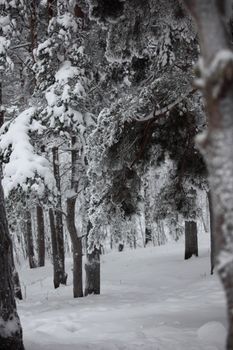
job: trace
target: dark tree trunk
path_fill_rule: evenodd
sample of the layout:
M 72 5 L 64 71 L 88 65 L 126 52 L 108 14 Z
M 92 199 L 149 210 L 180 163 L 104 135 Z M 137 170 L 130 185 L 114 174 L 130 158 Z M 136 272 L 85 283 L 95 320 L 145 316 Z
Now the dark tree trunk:
M 82 238 L 78 237 L 75 224 L 75 208 L 76 198 L 68 198 L 67 201 L 67 227 L 71 238 L 73 253 L 73 294 L 74 298 L 81 297 L 83 297 L 83 293 L 82 272 Z
M 52 151 L 53 155 L 53 168 L 56 185 L 58 193 L 57 196 L 57 202 L 55 216 L 56 227 L 57 247 L 57 251 L 59 258 L 60 272 L 61 270 L 62 275 L 60 284 L 66 284 L 67 279 L 67 275 L 65 272 L 65 263 L 64 242 L 63 222 L 62 211 L 62 207 L 61 186 L 60 174 L 59 163 L 59 156 L 58 149 L 57 147 L 53 147 Z
M 56 4 L 57 1 L 55 0 L 48 0 L 47 3 L 47 8 L 48 20 L 50 21 L 54 15 Z
M 95 248 L 92 253 L 88 254 L 87 254 L 85 266 L 86 277 L 85 284 L 85 297 L 89 294 L 100 294 L 100 253 L 99 249 Z
M 198 256 L 198 244 L 197 227 L 197 223 L 194 221 L 185 221 L 185 260 L 186 260 L 192 257 L 193 255 Z
M 67 197 L 67 218 L 66 216 L 67 223 L 67 227 L 71 238 L 73 253 L 73 292 L 74 298 L 79 297 L 83 297 L 83 292 L 82 269 L 82 238 L 78 237 L 78 235 L 75 224 L 75 208 L 78 186 L 77 175 L 78 177 L 78 157 L 77 140 L 76 136 L 72 136 L 71 141 L 71 188 L 74 194 L 72 197 Z
M 61 267 L 59 261 L 58 247 L 57 242 L 57 236 L 55 223 L 55 219 L 53 209 L 50 208 L 49 211 L 49 218 L 51 234 L 52 249 L 53 261 L 53 267 L 54 277 L 53 279 L 54 283 L 54 287 L 55 289 L 59 287 L 63 278 L 63 272 L 61 269 Z
M 19 276 L 19 275 L 16 269 L 14 268 L 13 272 L 12 273 L 13 277 L 14 293 L 15 297 L 20 300 L 23 300 L 22 292 L 21 287 Z
M 119 243 L 118 246 L 118 251 L 121 252 L 124 250 L 124 244 L 123 243 Z
M 214 272 L 215 260 L 215 244 L 214 240 L 213 223 L 213 216 L 212 205 L 210 192 L 208 192 L 209 209 L 210 223 L 210 242 L 211 250 L 210 254 L 211 272 L 211 276 Z
M 3 106 L 2 91 L 2 83 L 0 80 L 0 128 L 4 123 L 4 113 L 5 115 Z
M 89 294 L 100 294 L 100 255 L 103 254 L 103 248 L 101 244 L 99 249 L 98 250 L 95 246 L 93 252 L 88 252 L 88 237 L 91 227 L 92 229 L 92 224 L 89 220 L 87 227 L 87 236 L 86 234 L 87 250 L 85 268 L 86 275 L 85 284 L 85 297 Z
M 45 265 L 45 238 L 44 219 L 43 208 L 39 205 L 37 205 L 37 226 L 38 234 L 37 238 L 38 246 L 38 266 L 42 267 L 43 266 Z
M 151 228 L 146 227 L 145 230 L 145 246 L 150 242 L 152 242 L 152 232 Z
M 26 212 L 26 228 L 27 246 L 27 253 L 29 261 L 29 264 L 30 268 L 34 268 L 36 267 L 36 263 L 35 259 L 34 250 L 33 238 L 32 229 L 31 215 L 30 210 L 27 209 Z
M 36 11 L 37 7 L 36 0 L 31 0 L 30 5 L 30 33 L 31 45 L 30 49 L 33 60 L 34 60 L 34 56 L 33 51 L 37 46 L 37 15 Z
M 0 332 L 0 350 L 24 350 L 23 342 L 22 337 L 22 330 L 17 312 L 15 300 L 14 295 L 14 291 L 12 275 L 12 263 L 11 259 L 12 249 L 12 244 L 9 234 L 4 202 L 4 197 L 2 187 L 0 182 L 0 325 L 1 323 Z

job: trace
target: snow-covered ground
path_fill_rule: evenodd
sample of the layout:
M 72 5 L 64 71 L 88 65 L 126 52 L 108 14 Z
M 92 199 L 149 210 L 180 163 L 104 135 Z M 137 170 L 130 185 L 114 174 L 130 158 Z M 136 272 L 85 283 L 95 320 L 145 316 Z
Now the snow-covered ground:
M 226 324 L 224 295 L 217 277 L 209 275 L 209 251 L 207 239 L 202 239 L 200 243 L 200 253 L 198 258 L 193 258 L 187 261 L 183 261 L 184 243 L 173 243 L 160 247 L 141 248 L 134 251 L 116 252 L 102 256 L 102 292 L 100 296 L 89 296 L 85 298 L 77 299 L 72 299 L 71 270 L 71 260 L 67 259 L 67 267 L 69 274 L 68 286 L 53 290 L 51 265 L 33 270 L 22 268 L 20 272 L 25 300 L 19 303 L 18 307 L 24 330 L 24 338 L 26 350 L 132 350 L 223 350 Z

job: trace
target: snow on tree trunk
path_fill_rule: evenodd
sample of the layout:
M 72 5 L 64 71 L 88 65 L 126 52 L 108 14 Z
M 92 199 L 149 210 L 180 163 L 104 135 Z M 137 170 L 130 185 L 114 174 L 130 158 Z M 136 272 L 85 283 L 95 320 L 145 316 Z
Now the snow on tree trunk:
M 44 221 L 44 217 L 43 210 L 42 206 L 38 205 L 37 206 L 37 228 L 38 234 L 37 238 L 38 246 L 38 266 L 42 267 L 43 266 L 45 265 L 45 236 Z
M 26 229 L 27 247 L 27 253 L 29 261 L 29 264 L 30 268 L 35 268 L 36 266 L 34 251 L 33 237 L 32 230 L 31 212 L 27 208 L 26 213 Z
M 95 248 L 90 254 L 87 254 L 85 266 L 86 277 L 85 284 L 85 296 L 89 294 L 100 294 L 100 253 L 99 249 Z
M 23 299 L 21 287 L 19 276 L 17 271 L 15 267 L 14 258 L 13 250 L 13 246 L 11 243 L 10 250 L 10 261 L 11 265 L 12 273 L 13 280 L 14 294 L 17 299 L 21 300 Z
M 12 272 L 13 283 L 14 289 L 14 294 L 17 299 L 21 300 L 23 299 L 22 294 L 19 276 L 17 271 L 15 267 L 14 261 L 13 248 L 12 243 L 10 246 L 10 257 Z M 4 121 L 4 109 L 2 97 L 2 84 L 0 81 L 0 127 L 3 125 Z M 0 166 L 1 170 L 2 168 L 2 166 Z M 1 171 L 2 173 L 2 170 Z
M 193 255 L 198 256 L 198 244 L 197 227 L 197 223 L 194 221 L 185 221 L 185 260 L 186 260 L 192 257 Z
M 0 350 L 24 350 L 23 342 L 22 337 L 22 330 L 17 312 L 16 305 L 14 297 L 14 291 L 12 275 L 11 253 L 12 245 L 9 234 L 7 221 L 4 202 L 4 197 L 2 187 L 0 183 L 0 253 Z
M 65 262 L 64 241 L 63 223 L 62 212 L 62 207 L 61 186 L 60 172 L 59 165 L 59 156 L 58 149 L 57 147 L 53 147 L 52 151 L 53 155 L 53 168 L 56 185 L 58 193 L 57 196 L 57 203 L 55 215 L 56 229 L 57 241 L 57 245 L 60 269 L 61 273 L 61 279 L 60 283 L 66 285 L 67 278 L 67 274 L 65 272 Z
M 186 0 L 185 3 L 196 21 L 199 35 L 202 56 L 202 60 L 199 66 L 199 79 L 196 81 L 203 90 L 208 120 L 208 131 L 204 134 L 199 136 L 198 143 L 208 165 L 213 214 L 214 237 L 216 250 L 216 266 L 226 294 L 229 327 L 228 331 L 227 350 L 233 350 L 233 161 L 232 157 L 233 141 L 233 120 L 232 116 L 233 106 L 233 55 L 223 19 L 224 15 L 224 1 L 204 0 Z

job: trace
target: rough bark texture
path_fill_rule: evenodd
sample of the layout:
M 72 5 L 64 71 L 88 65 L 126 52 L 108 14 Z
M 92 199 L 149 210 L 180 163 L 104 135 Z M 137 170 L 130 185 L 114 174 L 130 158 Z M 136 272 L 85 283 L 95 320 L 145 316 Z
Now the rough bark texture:
M 91 254 L 87 254 L 85 266 L 86 277 L 85 284 L 85 296 L 89 294 L 100 294 L 100 253 L 99 249 L 95 248 Z
M 197 223 L 194 221 L 185 221 L 185 260 L 186 260 L 192 257 L 193 255 L 198 256 L 198 244 L 197 227 Z
M 55 289 L 59 287 L 61 283 L 62 276 L 63 276 L 62 272 L 60 268 L 58 250 L 57 241 L 57 237 L 56 230 L 54 213 L 52 208 L 50 208 L 49 211 L 49 218 L 51 234 L 52 249 L 53 261 L 53 271 L 54 275 L 53 279 L 54 283 L 54 287 Z
M 53 147 L 52 154 L 53 152 L 53 169 L 58 193 L 57 196 L 57 202 L 55 216 L 56 233 L 57 241 L 57 251 L 59 259 L 60 270 L 62 275 L 61 274 L 61 279 L 60 283 L 62 284 L 66 284 L 67 279 L 67 275 L 65 272 L 65 263 L 64 242 L 63 222 L 62 213 L 62 207 L 61 186 L 60 178 L 59 159 L 58 147 Z
M 78 183 L 77 179 L 78 173 L 78 156 L 77 141 L 74 135 L 71 140 L 71 148 L 72 146 L 71 155 L 71 164 L 72 168 L 71 173 L 71 189 L 73 190 L 74 196 L 67 198 L 67 218 L 66 216 L 67 223 L 67 227 L 71 238 L 73 253 L 73 294 L 74 298 L 79 297 L 83 297 L 83 293 L 82 270 L 82 238 L 78 236 L 75 224 L 75 213 L 76 195 L 78 187 Z
M 100 294 L 100 256 L 103 252 L 102 249 L 102 245 L 98 250 L 95 246 L 94 249 L 91 253 L 89 252 L 88 251 L 88 237 L 91 227 L 92 229 L 92 224 L 89 220 L 87 227 L 86 243 L 87 249 L 85 268 L 86 277 L 85 282 L 85 297 L 89 294 Z
M 73 294 L 74 298 L 81 297 L 83 297 L 82 270 L 82 238 L 78 237 L 75 225 L 75 206 L 76 198 L 68 198 L 67 201 L 67 227 L 71 238 L 73 253 Z
M 0 182 L 0 326 L 0 350 L 24 350 L 23 342 L 22 337 L 22 330 L 16 308 L 16 305 L 14 297 L 14 290 L 12 276 L 11 251 L 12 250 L 11 243 L 6 216 L 5 208 L 4 203 L 4 197 L 2 187 Z
M 37 207 L 37 228 L 38 234 L 37 238 L 38 248 L 38 266 L 42 267 L 43 266 L 45 265 L 45 239 L 44 220 L 43 209 L 39 204 Z
M 26 210 L 26 230 L 27 248 L 27 253 L 29 261 L 29 264 L 30 268 L 35 268 L 36 266 L 34 251 L 33 238 L 32 232 L 32 228 L 31 215 L 30 210 Z
M 233 350 L 233 163 L 232 159 L 233 139 L 233 120 L 232 116 L 233 106 L 233 56 L 231 50 L 231 46 L 222 17 L 224 1 L 220 0 L 185 0 L 187 6 L 196 21 L 199 34 L 203 63 L 205 70 L 201 69 L 200 74 L 203 83 L 202 86 L 206 104 L 206 109 L 208 121 L 208 133 L 199 140 L 199 145 L 206 160 L 209 172 L 209 182 L 211 191 L 216 261 L 216 266 L 226 294 L 229 326 L 227 344 L 227 350 Z

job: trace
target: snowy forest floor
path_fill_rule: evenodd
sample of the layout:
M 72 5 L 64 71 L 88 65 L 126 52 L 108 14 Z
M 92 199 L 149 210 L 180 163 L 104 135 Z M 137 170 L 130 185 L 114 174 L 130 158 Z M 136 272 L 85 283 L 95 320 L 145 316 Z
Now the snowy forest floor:
M 129 350 L 224 350 L 224 342 L 226 322 L 224 295 L 217 277 L 209 275 L 209 248 L 207 240 L 204 236 L 200 243 L 200 252 L 199 257 L 184 261 L 184 243 L 170 243 L 164 246 L 127 250 L 121 253 L 113 252 L 102 256 L 102 290 L 100 296 L 89 296 L 85 298 L 77 299 L 72 299 L 72 286 L 71 259 L 67 259 L 67 268 L 69 275 L 68 286 L 54 290 L 52 282 L 52 267 L 49 263 L 45 268 L 30 270 L 25 267 L 19 270 L 23 288 L 25 300 L 19 303 L 18 307 L 24 331 L 24 338 L 26 350 Z

